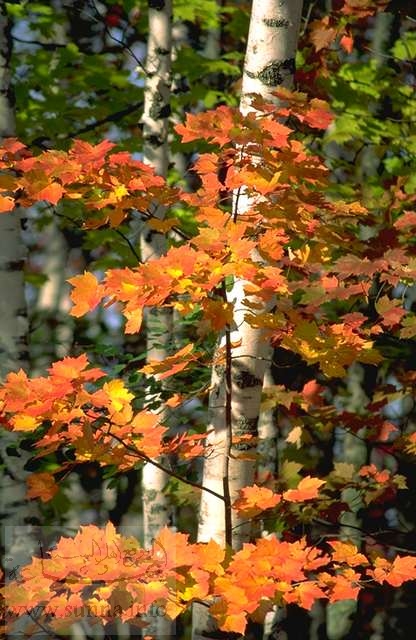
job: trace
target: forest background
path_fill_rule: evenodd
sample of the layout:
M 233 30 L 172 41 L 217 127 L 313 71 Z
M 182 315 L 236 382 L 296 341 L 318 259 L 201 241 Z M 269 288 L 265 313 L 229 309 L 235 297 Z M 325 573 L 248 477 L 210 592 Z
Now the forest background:
M 3 137 L 0 209 L 1 370 L 2 451 L 6 633 L 43 637 L 163 637 L 330 638 L 402 638 L 411 630 L 416 564 L 414 537 L 416 439 L 414 425 L 415 333 L 415 96 L 416 20 L 411 2 L 352 0 L 327 2 L 173 2 L 173 19 L 168 2 L 56 2 L 1 2 L 1 132 Z M 269 29 L 280 30 L 286 53 L 272 65 L 267 57 L 253 74 L 248 24 L 253 16 Z M 244 103 L 243 63 L 246 80 L 259 82 L 251 112 Z

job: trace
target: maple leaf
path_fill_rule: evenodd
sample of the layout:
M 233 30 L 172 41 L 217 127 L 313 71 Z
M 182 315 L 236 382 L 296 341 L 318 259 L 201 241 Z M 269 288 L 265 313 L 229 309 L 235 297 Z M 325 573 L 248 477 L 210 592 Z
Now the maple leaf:
M 308 610 L 311 610 L 315 602 L 319 599 L 327 597 L 325 593 L 318 585 L 315 581 L 308 581 L 302 582 L 298 585 L 294 586 L 292 590 L 285 592 L 283 596 L 284 601 L 288 603 L 295 603 Z
M 329 591 L 328 597 L 330 602 L 336 602 L 342 600 L 352 599 L 356 600 L 361 588 L 358 583 L 361 576 L 352 569 L 347 569 L 335 575 L 331 575 L 325 572 L 318 574 L 318 584 L 327 587 Z
M 277 494 L 265 487 L 260 487 L 256 485 L 241 488 L 239 492 L 239 497 L 232 506 L 237 510 L 240 516 L 248 518 L 252 518 L 264 511 L 277 505 L 281 500 L 281 496 Z
M 283 499 L 290 502 L 300 502 L 318 497 L 318 489 L 326 482 L 317 478 L 313 478 L 308 475 L 300 481 L 296 489 L 292 489 L 288 490 L 283 493 Z
M 130 433 L 134 443 L 144 453 L 149 457 L 155 457 L 160 453 L 162 446 L 162 440 L 168 429 L 159 423 L 159 418 L 156 414 L 149 411 L 141 411 L 135 415 L 131 421 L 124 426 L 124 432 L 120 430 L 119 437 L 127 437 Z M 135 438 L 141 438 L 138 440 Z
M 15 431 L 33 431 L 37 429 L 43 421 L 41 419 L 24 413 L 19 413 L 11 417 L 10 423 Z
M 104 295 L 104 287 L 98 283 L 96 276 L 90 272 L 83 272 L 85 273 L 71 278 L 67 281 L 74 287 L 71 293 L 71 299 L 75 305 L 70 312 L 74 317 L 79 317 L 92 310 L 100 303 Z
M 404 308 L 401 300 L 390 300 L 388 296 L 382 296 L 377 300 L 376 307 L 376 311 L 382 316 L 381 321 L 382 325 L 387 328 L 395 327 L 393 326 L 399 324 L 404 315 L 405 316 L 407 312 Z
M 334 115 L 329 111 L 328 106 L 325 102 L 319 100 L 313 99 L 311 102 L 311 108 L 307 110 L 303 121 L 311 127 L 324 130 L 327 129 L 334 119 Z
M 207 543 L 200 543 L 194 546 L 193 549 L 195 556 L 194 564 L 199 566 L 211 574 L 220 575 L 224 575 L 224 569 L 223 564 L 225 557 L 225 549 L 213 540 L 211 540 Z
M 89 364 L 86 354 L 82 354 L 77 357 L 66 357 L 59 361 L 54 362 L 48 370 L 51 376 L 58 378 L 62 378 L 65 380 L 72 380 L 93 381 L 106 375 L 103 371 L 95 367 L 87 368 Z
M 338 31 L 336 27 L 329 24 L 331 19 L 329 16 L 325 16 L 322 20 L 316 20 L 310 23 L 310 39 L 314 46 L 316 52 L 329 47 L 336 39 Z
M 358 548 L 353 544 L 348 542 L 336 541 L 329 541 L 328 543 L 333 549 L 332 555 L 332 559 L 336 562 L 346 563 L 352 567 L 363 564 L 368 566 L 368 559 L 362 554 L 358 552 Z
M 9 196 L 1 196 L 0 194 L 0 213 L 6 213 L 14 209 L 15 205 L 15 202 L 13 198 Z
M 359 475 L 362 477 L 368 477 L 372 479 L 376 482 L 380 484 L 384 484 L 384 483 L 388 482 L 391 477 L 390 471 L 386 469 L 380 471 L 373 462 L 371 465 L 366 465 L 362 467 L 359 471 Z
M 340 44 L 345 51 L 350 54 L 352 52 L 354 45 L 354 39 L 352 35 L 350 34 L 344 34 L 340 39 Z
M 416 226 L 416 212 L 412 211 L 404 211 L 402 215 L 395 221 L 394 226 L 396 229 L 403 230 Z
M 152 544 L 152 556 L 159 561 L 165 570 L 175 567 L 190 566 L 194 564 L 195 555 L 193 546 L 188 543 L 189 535 L 187 534 L 176 532 L 165 526 L 155 538 Z
M 374 574 L 375 579 L 380 582 L 383 580 L 395 587 L 399 587 L 405 582 L 411 580 L 416 580 L 416 557 L 412 556 L 404 556 L 402 557 L 398 556 L 388 568 L 387 570 L 384 569 L 385 565 L 381 564 L 382 568 L 385 572 L 382 577 L 377 574 L 377 570 L 378 558 L 375 562 L 376 567 Z
M 388 4 L 388 0 L 377 0 L 375 3 L 374 0 L 344 0 L 343 5 L 340 10 L 341 14 L 351 16 L 355 19 L 360 19 L 371 16 L 380 11 L 383 11 Z
M 47 502 L 52 499 L 57 492 L 59 488 L 55 481 L 54 477 L 51 473 L 44 472 L 33 473 L 28 477 L 26 482 L 28 487 L 27 494 L 27 498 L 40 498 L 43 502 Z
M 151 361 L 139 370 L 139 371 L 148 375 L 152 375 L 161 380 L 171 376 L 185 369 L 192 362 L 196 360 L 196 355 L 190 355 L 194 347 L 194 343 L 190 343 L 173 355 L 168 357 L 161 361 Z
M 302 440 L 302 435 L 303 431 L 302 429 L 299 425 L 294 427 L 290 430 L 290 431 L 285 440 L 289 443 L 291 444 L 295 444 L 298 449 L 300 448 Z
M 38 200 L 45 200 L 55 205 L 60 201 L 63 196 L 64 192 L 62 185 L 56 182 L 52 182 L 32 196 Z
M 106 154 L 117 145 L 107 140 L 104 140 L 96 145 L 93 145 L 85 141 L 79 139 L 75 139 L 69 153 L 69 155 L 78 161 L 85 167 L 95 170 L 100 169 L 104 163 Z

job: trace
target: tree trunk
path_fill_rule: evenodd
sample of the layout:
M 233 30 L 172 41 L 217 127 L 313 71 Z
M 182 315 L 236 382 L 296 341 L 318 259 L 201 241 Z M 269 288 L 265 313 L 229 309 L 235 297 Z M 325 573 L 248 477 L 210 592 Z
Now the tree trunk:
M 143 123 L 143 161 L 154 168 L 157 174 L 166 177 L 169 163 L 169 143 L 168 138 L 170 107 L 172 43 L 172 0 L 158 1 L 148 0 L 148 17 L 149 33 L 147 47 L 145 92 Z M 146 547 L 150 547 L 155 537 L 162 527 L 169 524 L 170 512 L 170 504 L 164 490 L 169 477 L 162 471 L 149 463 L 144 465 L 142 473 L 143 519 L 143 540 Z M 150 309 L 146 314 L 146 361 L 163 360 L 168 356 L 172 333 L 172 315 L 170 309 Z M 166 252 L 166 241 L 163 235 L 146 229 L 141 235 L 140 250 L 143 263 L 158 258 Z M 165 638 L 173 635 L 173 624 L 166 618 L 160 618 L 151 614 L 148 618 L 150 626 L 146 628 L 146 633 Z M 155 203 L 154 215 L 159 218 L 163 218 L 165 214 L 164 208 Z M 147 402 L 152 403 L 158 400 L 157 396 L 148 395 Z M 159 414 L 162 423 L 166 417 L 163 412 Z
M 9 372 L 27 368 L 28 362 L 27 339 L 27 316 L 24 289 L 23 267 L 26 254 L 21 235 L 21 212 L 17 209 L 12 213 L 0 215 L 0 380 Z M 6 431 L 2 436 L 1 447 L 2 486 L 0 507 L 1 517 L 7 521 L 2 528 L 2 546 L 4 551 L 3 558 L 6 580 L 13 577 L 20 567 L 27 563 L 37 550 L 38 531 L 34 528 L 38 521 L 36 503 L 29 503 L 26 498 L 26 487 L 25 480 L 28 474 L 24 468 L 29 457 L 26 451 L 17 451 L 18 435 Z M 10 33 L 11 25 L 7 14 L 6 3 L 2 1 L 0 6 L 0 138 L 15 136 L 14 103 L 10 75 L 11 40 Z
M 230 327 L 221 340 L 220 347 L 226 352 L 225 365 L 213 366 L 210 402 L 211 419 L 209 427 L 212 431 L 207 444 L 214 450 L 204 461 L 203 485 L 224 496 L 222 501 L 207 492 L 202 492 L 198 540 L 204 542 L 213 539 L 222 544 L 230 544 L 237 550 L 250 535 L 250 526 L 240 521 L 231 511 L 231 506 L 240 488 L 254 483 L 254 461 L 239 457 L 248 453 L 246 443 L 232 445 L 232 438 L 242 436 L 256 436 L 264 374 L 267 362 L 271 359 L 271 349 L 264 331 L 252 327 L 246 320 L 246 315 L 254 311 L 248 306 L 244 290 L 245 281 L 236 280 L 232 290 L 228 295 L 228 300 L 234 302 L 234 331 Z M 273 91 L 282 85 L 290 85 L 293 79 L 295 58 L 302 6 L 302 0 L 253 0 L 246 56 L 244 66 L 240 111 L 245 114 L 252 110 L 250 93 L 260 94 L 265 100 L 277 103 Z M 194 640 L 208 636 L 212 624 L 205 608 L 199 605 L 194 607 Z M 233 214 L 236 219 L 255 206 L 256 200 L 240 190 L 233 197 Z M 260 256 L 254 254 L 251 259 L 260 262 Z M 240 345 L 231 349 L 231 342 Z
M 148 7 L 149 32 L 146 65 L 146 77 L 143 125 L 143 154 L 144 162 L 154 167 L 157 174 L 166 177 L 169 162 L 168 127 L 171 75 L 171 27 L 172 9 L 170 0 L 159 3 L 149 0 Z M 168 510 L 167 500 L 163 492 L 167 479 L 166 475 L 150 463 L 143 467 L 143 493 L 144 543 L 149 546 L 158 532 L 167 522 Z M 146 315 L 147 360 L 162 360 L 167 357 L 171 335 L 171 314 L 169 309 L 152 309 Z M 147 229 L 141 236 L 141 258 L 143 262 L 158 258 L 166 251 L 166 242 L 163 235 Z M 155 216 L 163 218 L 165 211 L 155 202 Z M 158 399 L 149 397 L 149 401 Z

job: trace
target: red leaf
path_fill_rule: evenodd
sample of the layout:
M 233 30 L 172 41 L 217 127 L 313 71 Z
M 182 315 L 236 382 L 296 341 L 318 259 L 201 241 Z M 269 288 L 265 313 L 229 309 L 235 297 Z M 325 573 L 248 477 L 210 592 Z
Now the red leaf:
M 353 49 L 354 43 L 354 38 L 350 35 L 343 35 L 340 40 L 340 44 L 347 53 L 351 53 Z

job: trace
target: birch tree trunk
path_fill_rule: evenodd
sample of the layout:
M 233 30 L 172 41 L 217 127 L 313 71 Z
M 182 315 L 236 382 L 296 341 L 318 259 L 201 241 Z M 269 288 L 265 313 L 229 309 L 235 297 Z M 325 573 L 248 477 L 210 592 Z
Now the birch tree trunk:
M 246 320 L 247 314 L 253 314 L 253 299 L 248 303 L 244 291 L 245 282 L 237 279 L 227 299 L 234 302 L 234 325 L 237 329 L 227 331 L 219 346 L 227 353 L 225 366 L 214 366 L 209 404 L 211 415 L 209 428 L 213 431 L 207 443 L 213 451 L 204 461 L 203 485 L 222 495 L 223 501 L 206 492 L 202 492 L 198 538 L 202 543 L 213 539 L 222 544 L 230 544 L 236 550 L 250 537 L 250 525 L 242 522 L 232 513 L 230 507 L 240 488 L 254 483 L 254 461 L 240 458 L 243 448 L 246 455 L 246 445 L 232 445 L 231 438 L 237 436 L 256 436 L 264 374 L 267 362 L 271 359 L 271 349 L 265 331 L 253 328 Z M 240 111 L 245 114 L 252 110 L 250 94 L 259 94 L 267 101 L 277 103 L 273 91 L 282 85 L 292 84 L 302 5 L 302 0 L 253 0 L 246 56 L 244 65 Z M 205 609 L 199 605 L 194 607 L 193 624 L 193 639 L 209 638 L 213 626 Z M 256 206 L 256 200 L 241 190 L 233 195 L 233 217 L 237 218 Z M 260 263 L 260 256 L 252 254 L 252 259 Z M 240 345 L 231 349 L 231 343 Z M 264 306 L 256 312 L 265 311 Z M 275 304 L 271 300 L 270 308 Z
M 11 213 L 0 215 L 0 380 L 9 372 L 28 368 L 27 333 L 28 328 L 24 287 L 23 267 L 26 254 L 21 234 L 21 216 L 17 209 Z M 21 448 L 18 454 L 16 448 L 18 439 L 15 434 L 5 431 L 1 441 L 1 493 L 0 510 L 3 521 L 2 532 L 3 562 L 6 578 L 12 578 L 21 566 L 27 563 L 37 549 L 36 531 L 33 524 L 38 521 L 36 504 L 27 502 L 25 480 L 28 474 L 24 468 L 29 456 Z M 7 13 L 5 1 L 0 1 L 0 138 L 15 136 L 14 100 L 11 84 L 10 64 L 11 52 L 11 26 Z
M 158 175 L 166 177 L 169 163 L 169 143 L 168 138 L 170 107 L 171 80 L 172 38 L 172 0 L 148 0 L 148 20 L 149 30 L 145 71 L 146 75 L 144 97 L 143 134 L 143 161 L 153 167 Z M 149 548 L 155 537 L 162 527 L 169 523 L 170 503 L 164 492 L 168 477 L 164 472 L 150 464 L 145 464 L 142 473 L 142 481 L 144 544 Z M 170 309 L 150 309 L 146 314 L 146 346 L 147 360 L 164 360 L 168 355 L 172 332 L 172 315 Z M 166 241 L 163 235 L 146 229 L 141 235 L 140 250 L 143 263 L 158 258 L 166 252 Z M 150 624 L 145 631 L 161 638 L 170 637 L 173 633 L 173 624 L 166 618 L 159 618 L 151 613 L 148 619 Z M 166 210 L 155 202 L 153 215 L 163 219 Z M 148 402 L 157 401 L 157 397 L 149 396 Z M 159 419 L 163 422 L 165 416 L 161 413 Z
M 172 9 L 170 0 L 156 2 L 148 0 L 148 16 L 149 32 L 146 65 L 146 78 L 143 123 L 143 152 L 144 162 L 154 167 L 158 175 L 166 176 L 169 162 L 168 131 L 170 108 L 171 62 L 171 31 Z M 166 475 L 151 464 L 146 464 L 143 469 L 142 483 L 143 489 L 144 544 L 149 545 L 160 529 L 166 524 L 168 505 L 163 491 L 167 481 Z M 162 360 L 167 357 L 171 332 L 170 310 L 162 309 L 152 309 L 146 315 L 147 360 Z M 141 236 L 141 258 L 143 262 L 158 258 L 166 251 L 166 243 L 163 235 L 147 229 Z M 155 215 L 161 218 L 165 215 L 164 209 L 155 203 Z

